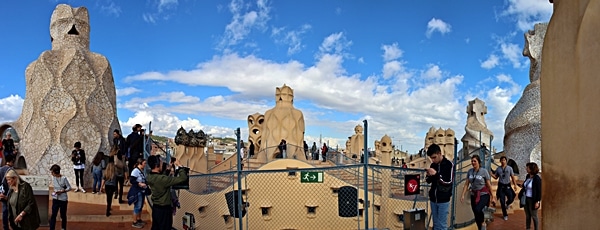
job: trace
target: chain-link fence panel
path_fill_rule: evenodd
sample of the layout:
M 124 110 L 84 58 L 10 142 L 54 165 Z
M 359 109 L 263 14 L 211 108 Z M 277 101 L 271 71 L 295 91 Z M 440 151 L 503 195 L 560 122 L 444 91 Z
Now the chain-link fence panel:
M 267 169 L 217 173 L 208 175 L 195 175 L 190 178 L 190 189 L 177 191 L 181 205 L 174 218 L 174 227 L 178 229 L 189 229 L 194 221 L 196 229 L 365 229 L 365 220 L 368 219 L 368 228 L 387 229 L 403 229 L 405 211 L 414 209 L 427 210 L 427 188 L 424 184 L 424 170 L 404 169 L 396 167 L 370 165 L 365 172 L 363 164 L 342 166 L 317 168 L 292 167 L 282 170 L 271 170 Z M 411 187 L 414 195 L 405 195 L 405 183 L 407 178 L 416 178 L 414 185 L 419 187 Z M 238 174 L 242 183 L 238 185 Z

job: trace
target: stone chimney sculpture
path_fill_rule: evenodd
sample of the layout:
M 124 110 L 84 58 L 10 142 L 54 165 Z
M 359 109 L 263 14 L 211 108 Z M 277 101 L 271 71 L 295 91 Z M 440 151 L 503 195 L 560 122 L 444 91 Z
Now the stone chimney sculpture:
M 462 153 L 465 157 L 475 150 L 478 149 L 484 145 L 490 150 L 491 142 L 493 135 L 491 131 L 487 127 L 485 120 L 485 114 L 487 114 L 487 107 L 483 101 L 477 98 L 473 100 L 468 102 L 467 110 L 466 111 L 468 115 L 467 118 L 467 123 L 465 127 L 466 134 L 460 139 L 463 143 L 463 149 Z
M 519 167 L 524 167 L 527 162 L 536 162 L 541 170 L 541 112 L 540 89 L 540 80 L 542 56 L 542 49 L 548 23 L 543 23 L 534 25 L 534 29 L 525 34 L 525 43 L 523 55 L 529 57 L 530 61 L 530 71 L 529 75 L 530 83 L 525 88 L 521 97 L 509 113 L 505 121 L 504 152 L 508 158 L 515 160 Z M 525 173 L 520 173 L 521 179 L 524 179 Z
M 21 140 L 19 149 L 27 164 L 29 173 L 33 175 L 48 175 L 48 170 L 53 163 L 62 166 L 62 171 L 75 186 L 73 167 L 70 156 L 74 143 L 78 141 L 82 143 L 82 147 L 87 153 L 86 169 L 90 167 L 91 160 L 98 151 L 109 152 L 114 129 L 121 129 L 116 113 L 116 92 L 110 64 L 105 57 L 89 50 L 90 38 L 90 30 L 88 10 L 84 7 L 74 8 L 65 4 L 58 4 L 52 14 L 50 25 L 50 38 L 52 45 L 52 50 L 45 51 L 26 68 L 26 93 L 21 115 L 13 125 Z M 91 183 L 89 170 L 85 170 L 86 187 Z

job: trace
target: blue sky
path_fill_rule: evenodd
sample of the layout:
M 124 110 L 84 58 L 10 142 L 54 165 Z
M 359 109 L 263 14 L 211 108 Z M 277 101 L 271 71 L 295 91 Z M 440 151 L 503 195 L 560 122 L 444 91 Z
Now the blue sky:
M 412 153 L 423 147 L 425 134 L 431 126 L 454 129 L 459 140 L 465 132 L 467 102 L 477 97 L 485 101 L 488 107 L 487 124 L 494 134 L 494 146 L 501 151 L 506 115 L 520 97 L 524 88 L 529 82 L 529 60 L 522 56 L 524 40 L 523 34 L 537 22 L 549 21 L 553 7 L 547 0 L 449 1 L 266 1 L 202 1 L 180 0 L 119 1 L 113 0 L 85 1 L 81 0 L 57 1 L 24 0 L 5 2 L 0 10 L 0 80 L 0 122 L 15 121 L 20 114 L 25 94 L 25 68 L 44 51 L 51 49 L 49 30 L 50 15 L 58 3 L 67 3 L 74 7 L 87 6 L 90 15 L 91 35 L 90 50 L 106 56 L 111 63 L 117 91 L 118 117 L 124 130 L 129 130 L 133 124 L 152 121 L 155 133 L 173 137 L 178 127 L 201 129 L 215 136 L 233 136 L 234 128 L 241 127 L 243 137 L 247 136 L 247 116 L 256 112 L 263 113 L 274 106 L 275 87 L 287 84 L 294 89 L 294 106 L 304 112 L 307 142 L 318 141 L 320 135 L 332 145 L 343 146 L 347 137 L 353 134 L 353 128 L 365 119 L 369 121 L 369 144 L 386 134 L 392 137 L 393 142 Z

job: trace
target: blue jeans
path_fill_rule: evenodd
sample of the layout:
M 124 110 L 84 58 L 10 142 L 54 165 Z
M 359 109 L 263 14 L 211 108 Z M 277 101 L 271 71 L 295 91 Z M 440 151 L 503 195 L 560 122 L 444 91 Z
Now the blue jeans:
M 450 202 L 441 203 L 437 203 L 430 201 L 431 210 L 431 214 L 433 219 L 433 230 L 447 230 L 448 228 L 447 220 L 449 211 L 449 208 Z
M 137 196 L 138 198 L 136 202 L 134 204 L 134 208 L 133 213 L 136 214 L 140 214 L 142 211 L 143 206 L 145 197 L 143 193 L 142 192 L 138 192 Z
M 93 171 L 93 184 L 92 191 L 95 192 L 100 192 L 102 179 L 102 170 L 97 170 L 99 171 Z

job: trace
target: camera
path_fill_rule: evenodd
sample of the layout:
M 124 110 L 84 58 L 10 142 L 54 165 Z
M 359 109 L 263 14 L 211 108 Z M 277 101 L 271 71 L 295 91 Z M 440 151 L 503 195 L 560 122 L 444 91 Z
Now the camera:
M 178 171 L 179 170 L 185 170 L 186 172 L 187 177 L 185 181 L 183 182 L 172 186 L 172 189 L 182 189 L 189 190 L 189 176 L 190 168 L 181 166 L 183 167 L 179 167 Z

